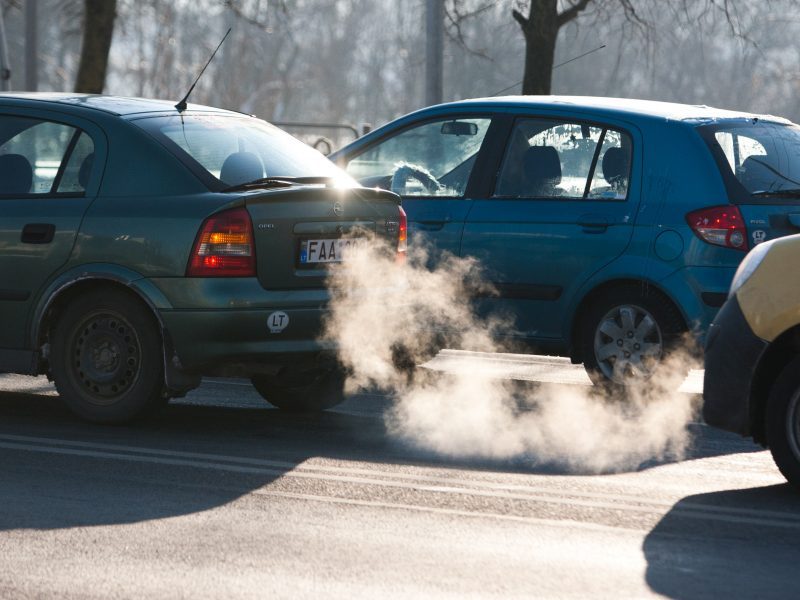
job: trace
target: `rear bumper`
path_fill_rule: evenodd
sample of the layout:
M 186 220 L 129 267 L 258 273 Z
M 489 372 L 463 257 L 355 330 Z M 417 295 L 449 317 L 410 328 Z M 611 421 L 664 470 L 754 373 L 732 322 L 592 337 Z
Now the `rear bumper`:
M 706 423 L 712 426 L 746 436 L 752 435 L 750 392 L 754 373 L 760 358 L 769 344 L 753 333 L 742 312 L 735 295 L 724 304 L 708 331 L 705 350 L 705 364 L 703 416 Z
M 160 278 L 151 280 L 170 302 L 170 307 L 159 308 L 160 318 L 169 335 L 180 369 L 205 374 L 235 374 L 244 376 L 255 373 L 316 360 L 333 355 L 334 346 L 320 341 L 329 296 L 325 289 L 270 291 L 263 289 L 255 278 Z M 270 318 L 277 313 L 283 313 L 281 328 L 270 327 Z
M 258 372 L 265 372 L 301 362 L 306 362 L 327 354 L 333 355 L 335 347 L 317 340 L 321 332 L 322 309 L 283 309 L 288 326 L 282 332 L 271 333 L 268 320 L 275 310 L 161 311 L 162 320 L 170 336 L 182 369 L 207 374 L 233 374 L 244 376 Z

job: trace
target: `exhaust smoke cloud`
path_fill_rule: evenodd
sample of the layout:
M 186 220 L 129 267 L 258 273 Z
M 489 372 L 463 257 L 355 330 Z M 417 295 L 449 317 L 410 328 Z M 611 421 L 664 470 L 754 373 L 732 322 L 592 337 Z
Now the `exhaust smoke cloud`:
M 386 417 L 389 434 L 418 449 L 449 457 L 523 461 L 533 465 L 553 465 L 573 472 L 594 473 L 634 469 L 646 462 L 682 458 L 690 440 L 687 427 L 695 412 L 690 396 L 677 392 L 691 364 L 687 353 L 672 355 L 658 375 L 630 392 L 626 400 L 605 396 L 595 388 L 549 384 L 533 387 L 498 378 L 492 369 L 476 366 L 443 374 L 419 368 L 411 378 L 404 363 L 427 361 L 439 346 L 487 352 L 504 351 L 493 335 L 504 327 L 502 320 L 477 318 L 470 299 L 492 293 L 476 261 L 449 256 L 439 260 L 435 269 L 428 269 L 428 252 L 416 245 L 404 263 L 363 246 L 332 272 L 329 283 L 333 298 L 324 337 L 338 346 L 340 361 L 350 370 L 347 392 L 378 388 L 391 392 L 396 400 Z

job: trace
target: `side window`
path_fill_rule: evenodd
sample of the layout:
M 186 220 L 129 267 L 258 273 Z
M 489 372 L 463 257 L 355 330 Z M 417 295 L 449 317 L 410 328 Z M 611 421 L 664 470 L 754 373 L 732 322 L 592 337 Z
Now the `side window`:
M 371 187 L 376 186 L 407 196 L 463 197 L 479 151 L 492 120 L 479 118 L 459 118 L 433 121 L 408 129 L 373 146 L 349 162 L 346 167 L 346 171 L 364 185 Z
M 43 195 L 57 193 L 82 193 L 85 189 L 91 171 L 94 154 L 94 146 L 91 138 L 85 133 L 74 127 L 65 124 L 24 117 L 0 116 L 0 195 L 12 196 L 25 195 Z
M 631 144 L 629 136 L 623 132 L 584 123 L 545 119 L 521 119 L 515 124 L 497 181 L 494 197 L 585 199 L 626 199 L 630 167 Z

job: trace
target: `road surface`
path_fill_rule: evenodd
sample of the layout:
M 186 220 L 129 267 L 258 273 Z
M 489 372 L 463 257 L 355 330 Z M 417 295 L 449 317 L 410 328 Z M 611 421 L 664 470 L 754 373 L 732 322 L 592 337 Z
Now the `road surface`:
M 107 428 L 77 422 L 60 404 L 55 392 L 45 379 L 4 375 L 0 383 L 0 598 L 642 598 L 784 598 L 800 596 L 800 495 L 789 490 L 766 452 L 746 441 L 691 422 L 689 457 L 679 462 L 652 462 L 632 471 L 598 475 L 576 474 L 529 460 L 470 460 L 425 453 L 391 436 L 382 417 L 393 401 L 385 395 L 355 395 L 335 410 L 316 416 L 288 415 L 266 405 L 245 381 L 212 380 L 144 424 Z M 588 385 L 580 368 L 558 359 L 443 353 L 434 366 L 447 371 L 469 359 L 490 363 L 500 375 L 530 381 L 559 381 L 565 390 Z M 701 376 L 694 372 L 678 393 L 698 394 Z

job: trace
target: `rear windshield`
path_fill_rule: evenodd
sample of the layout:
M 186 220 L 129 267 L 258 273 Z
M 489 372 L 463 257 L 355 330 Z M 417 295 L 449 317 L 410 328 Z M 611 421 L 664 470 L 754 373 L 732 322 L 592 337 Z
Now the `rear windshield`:
M 175 116 L 146 118 L 132 121 L 153 135 L 205 180 L 215 183 L 212 187 L 219 188 L 237 185 L 265 177 L 329 177 L 335 179 L 337 184 L 348 186 L 357 185 L 354 180 L 320 153 L 278 128 L 256 118 L 220 115 Z
M 745 121 L 708 125 L 699 128 L 700 133 L 711 149 L 722 172 L 732 201 L 740 203 L 800 203 L 800 127 L 793 124 L 784 124 L 753 119 Z

